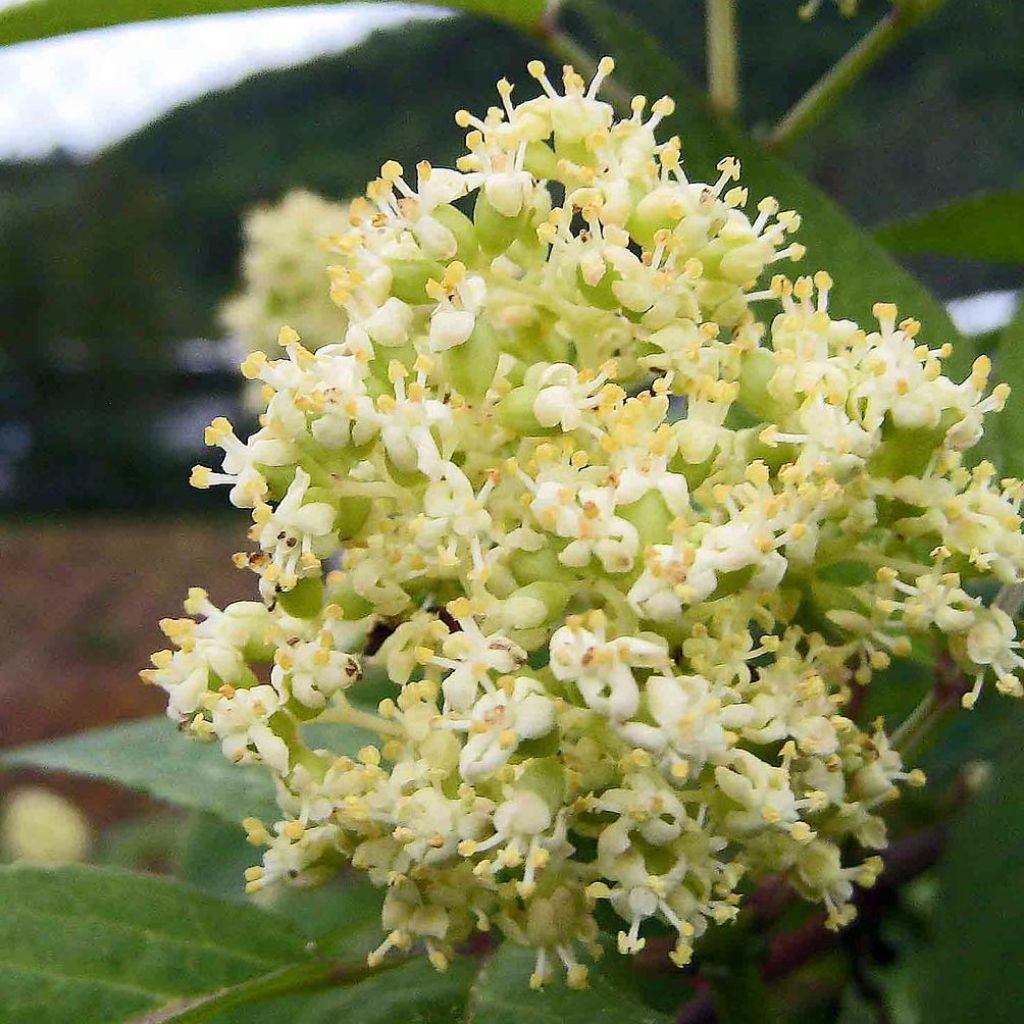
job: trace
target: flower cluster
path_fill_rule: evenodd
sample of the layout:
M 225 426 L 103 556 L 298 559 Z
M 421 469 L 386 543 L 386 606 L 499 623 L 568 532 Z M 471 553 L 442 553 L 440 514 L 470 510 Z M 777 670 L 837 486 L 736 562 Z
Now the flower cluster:
M 485 116 L 457 112 L 469 150 L 452 169 L 386 163 L 331 241 L 330 295 L 348 319 L 344 340 L 310 351 L 291 327 L 280 330 L 281 359 L 254 352 L 241 369 L 264 390 L 260 429 L 244 443 L 219 419 L 206 439 L 225 453 L 221 470 L 196 467 L 196 486 L 229 485 L 232 503 L 252 510 L 251 551 L 236 557 L 258 575 L 261 601 L 215 608 L 201 590 L 189 594 L 188 618 L 163 623 L 176 649 L 158 653 L 146 677 L 169 692 L 171 714 L 199 738 L 217 739 L 234 762 L 264 764 L 277 780 L 282 820 L 245 822 L 253 842 L 268 847 L 248 886 L 315 883 L 349 862 L 385 890 L 383 943 L 370 959 L 422 942 L 439 968 L 474 931 L 492 928 L 537 950 L 536 985 L 562 964 L 573 987 L 586 983 L 579 950 L 594 949 L 603 904 L 620 919 L 619 950 L 635 954 L 653 927 L 674 931 L 679 965 L 708 926 L 734 918 L 748 882 L 777 872 L 839 925 L 850 919 L 853 886 L 874 880 L 887 833 L 879 812 L 920 772 L 906 770 L 881 721 L 863 729 L 845 711 L 853 693 L 919 639 L 943 643 L 970 680 L 969 706 L 987 682 L 1019 695 L 1022 658 L 1011 618 L 979 597 L 978 581 L 1022 579 L 1021 484 L 963 461 L 1007 389 L 988 390 L 986 358 L 960 383 L 941 372 L 949 347 L 928 348 L 916 324 L 882 303 L 870 330 L 829 315 L 829 275 L 787 279 L 770 269 L 804 252 L 791 238 L 800 217 L 766 197 L 749 216 L 736 160 L 724 159 L 713 183 L 689 180 L 677 138 L 655 137 L 673 103 L 636 98 L 622 121 L 597 93 L 613 62 L 605 58 L 589 85 L 569 66 L 558 90 L 537 61 L 529 66 L 542 94 L 516 105 L 507 81 Z M 354 756 L 329 749 L 311 723 L 348 723 L 377 735 Z M 368 711 L 366 672 L 386 675 L 391 693 Z
M 346 320 L 328 296 L 326 267 L 333 261 L 320 242 L 325 235 L 345 230 L 348 223 L 346 204 L 331 202 L 305 190 L 294 190 L 274 205 L 256 206 L 244 219 L 243 289 L 225 304 L 221 316 L 224 326 L 239 339 L 245 351 L 263 351 L 269 354 L 277 353 L 277 334 L 282 323 L 289 323 L 301 333 L 306 347 L 313 349 L 344 338 Z

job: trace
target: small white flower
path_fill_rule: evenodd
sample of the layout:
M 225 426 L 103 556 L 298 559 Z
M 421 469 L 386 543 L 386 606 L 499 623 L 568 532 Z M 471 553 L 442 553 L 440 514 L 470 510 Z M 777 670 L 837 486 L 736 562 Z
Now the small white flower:
M 279 773 L 286 773 L 289 765 L 288 747 L 267 722 L 281 706 L 281 700 L 272 686 L 260 685 L 247 689 L 235 690 L 231 696 L 225 696 L 214 705 L 212 716 L 212 726 L 228 759 L 241 764 L 264 761 Z
M 513 755 L 522 741 L 534 739 L 548 734 L 555 725 L 555 704 L 538 682 L 527 677 L 518 677 L 509 692 L 503 689 L 484 694 L 476 702 L 467 721 L 452 724 L 469 732 L 460 756 L 459 766 L 462 777 L 471 782 L 490 775 Z
M 288 591 L 304 576 L 316 571 L 322 559 L 337 550 L 339 542 L 334 526 L 336 510 L 332 504 L 322 501 L 305 502 L 311 480 L 309 474 L 299 466 L 284 498 L 272 509 L 266 505 L 258 506 L 253 515 L 256 526 L 256 538 L 262 550 L 270 555 L 270 563 L 263 571 L 263 582 L 267 584 L 265 593 L 272 595 L 277 587 Z
M 591 616 L 589 629 L 582 624 L 562 626 L 551 638 L 551 668 L 557 679 L 573 681 L 589 707 L 606 714 L 614 721 L 622 721 L 633 716 L 639 706 L 640 692 L 634 669 L 663 667 L 667 662 L 667 646 L 658 636 L 640 637 L 623 636 L 607 639 L 603 623 Z

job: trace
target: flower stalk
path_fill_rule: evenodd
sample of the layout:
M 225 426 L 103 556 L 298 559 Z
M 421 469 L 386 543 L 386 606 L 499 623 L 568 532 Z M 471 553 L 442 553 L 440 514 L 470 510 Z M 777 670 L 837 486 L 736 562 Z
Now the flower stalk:
M 394 958 L 372 967 L 364 963 L 351 963 L 328 959 L 317 959 L 288 966 L 244 982 L 190 999 L 169 1004 L 135 1018 L 130 1024 L 199 1024 L 216 1018 L 226 1011 L 297 992 L 356 984 L 371 976 L 393 968 L 405 962 L 403 958 Z
M 935 14 L 948 0 L 905 0 L 896 4 L 875 24 L 873 28 L 818 80 L 807 91 L 773 128 L 766 141 L 767 149 L 781 151 L 789 147 L 819 121 L 860 78 L 888 53 L 913 29 Z
M 727 119 L 733 117 L 738 110 L 740 95 L 738 38 L 736 16 L 736 0 L 707 0 L 706 17 L 708 90 L 711 106 L 717 115 Z

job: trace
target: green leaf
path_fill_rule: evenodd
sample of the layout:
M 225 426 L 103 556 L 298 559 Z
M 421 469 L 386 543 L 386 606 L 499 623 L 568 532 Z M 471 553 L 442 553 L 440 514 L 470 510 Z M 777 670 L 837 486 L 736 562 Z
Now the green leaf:
M 347 870 L 338 878 L 315 888 L 275 888 L 261 895 L 261 906 L 293 922 L 310 939 L 315 940 L 321 954 L 359 962 L 382 941 L 384 933 L 381 923 L 382 891 L 373 887 L 362 873 Z M 220 897 L 246 902 L 252 899 L 244 893 L 243 870 L 259 861 L 260 852 L 247 842 L 240 825 L 206 813 L 195 814 L 186 835 L 181 857 L 180 874 L 184 880 Z
M 589 989 L 571 992 L 560 979 L 536 993 L 527 984 L 535 962 L 535 952 L 506 942 L 483 963 L 466 955 L 456 959 L 444 973 L 438 974 L 424 958 L 417 958 L 382 975 L 368 978 L 345 988 L 319 993 L 294 995 L 217 1019 L 217 1024 L 447 1024 L 657 1024 L 671 1024 L 672 1017 L 644 1005 L 636 991 L 629 965 L 610 954 L 606 960 L 592 967 Z
M 1023 725 L 1019 709 L 1003 708 L 1015 717 L 1018 738 L 1011 752 L 997 768 L 993 779 L 969 807 L 953 831 L 947 852 L 939 868 L 939 884 L 932 946 L 923 959 L 920 991 L 923 1004 L 922 1020 L 932 1024 L 961 1024 L 965 1021 L 983 1020 L 988 1024 L 1015 1024 L 1021 1020 L 1021 1007 L 1024 1003 L 1024 959 L 1020 939 L 1020 923 L 1024 916 L 1024 874 L 1020 869 L 1020 852 L 1024 845 L 1024 757 L 1019 739 Z
M 983 193 L 954 200 L 937 208 L 882 225 L 875 232 L 875 238 L 883 245 L 899 252 L 911 254 L 932 254 L 1002 263 L 1024 263 L 1024 190 Z
M 297 994 L 216 1016 L 214 1024 L 358 1024 L 454 1024 L 468 1021 L 464 1014 L 467 994 L 479 964 L 468 957 L 456 960 L 445 973 L 436 972 L 423 956 L 351 985 L 320 992 Z M 482 1019 L 477 1024 L 489 1024 Z
M 438 973 L 423 956 L 381 975 L 373 976 L 357 984 L 323 994 L 294 1001 L 296 1012 L 290 1019 L 290 1024 L 337 1024 L 350 1021 L 354 1024 L 452 1024 L 463 1019 L 466 994 L 477 967 L 473 960 L 466 958 L 455 960 L 446 972 Z M 480 1018 L 480 1024 L 491 1024 L 486 1018 Z
M 9 44 L 126 23 L 190 16 L 308 5 L 309 0 L 91 0 L 87 3 L 77 0 L 30 0 L 0 12 L 0 45 Z M 545 0 L 447 0 L 446 6 L 489 17 L 528 30 L 536 28 L 546 9 Z
M 537 992 L 531 991 L 526 984 L 533 969 L 536 955 L 532 950 L 506 942 L 498 950 L 479 973 L 470 993 L 466 1020 L 473 1024 L 610 1024 L 670 1024 L 672 1018 L 650 1008 L 627 986 L 629 979 L 621 985 L 612 977 L 616 963 L 591 967 L 589 987 L 582 991 L 572 991 L 559 979 Z
M 98 778 L 143 791 L 171 804 L 207 811 L 237 822 L 247 815 L 277 818 L 271 774 L 261 767 L 232 765 L 224 756 L 218 743 L 200 743 L 179 732 L 165 716 L 155 716 L 3 752 L 0 762 L 3 767 L 30 767 Z
M 769 193 L 802 215 L 803 225 L 795 237 L 809 249 L 802 265 L 780 267 L 787 274 L 827 269 L 836 281 L 829 303 L 834 316 L 850 317 L 869 329 L 873 322 L 872 305 L 881 301 L 897 303 L 903 315 L 917 317 L 924 326 L 923 338 L 934 347 L 949 339 L 957 346 L 958 354 L 950 361 L 955 374 L 969 369 L 972 358 L 969 345 L 960 338 L 942 303 L 936 298 L 822 192 L 786 162 L 765 152 L 756 142 L 738 128 L 720 122 L 710 113 L 703 92 L 690 83 L 650 36 L 627 16 L 615 12 L 599 0 L 569 0 L 565 7 L 582 18 L 582 29 L 592 36 L 593 50 L 613 54 L 618 64 L 615 79 L 628 88 L 653 98 L 667 92 L 677 100 L 677 112 L 665 125 L 682 137 L 685 168 L 698 180 L 717 180 L 716 162 L 725 155 L 738 156 L 743 167 L 742 183 L 749 188 L 752 203 Z
M 40 768 L 103 779 L 146 792 L 170 804 L 206 811 L 236 822 L 249 815 L 274 820 L 278 815 L 270 772 L 261 766 L 236 766 L 225 758 L 218 743 L 201 743 L 181 734 L 165 716 L 156 716 L 6 751 L 0 757 L 0 766 Z M 326 746 L 339 754 L 352 754 L 374 738 L 366 731 L 342 725 L 309 726 L 309 736 L 314 744 Z
M 205 812 L 199 812 L 191 816 L 181 847 L 179 874 L 183 880 L 217 896 L 228 899 L 247 900 L 244 888 L 244 870 L 259 862 L 260 850 L 246 841 L 244 831 L 238 821 L 233 821 Z
M 219 900 L 169 879 L 85 866 L 48 869 L 16 865 L 0 867 L 0 1003 L 4 1024 L 112 1024 L 174 1001 L 234 986 L 281 970 L 288 965 L 310 963 L 302 934 L 286 921 L 254 908 Z
M 1016 477 L 1024 477 L 1024 303 L 1018 309 L 1014 318 L 999 334 L 995 358 L 995 377 L 1011 386 L 1011 394 L 1004 411 L 995 417 L 1001 459 L 999 465 L 1001 470 Z

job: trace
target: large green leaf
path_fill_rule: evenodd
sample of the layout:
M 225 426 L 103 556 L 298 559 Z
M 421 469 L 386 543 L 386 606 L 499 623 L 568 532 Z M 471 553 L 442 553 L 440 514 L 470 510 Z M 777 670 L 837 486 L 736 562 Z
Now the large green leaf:
M 922 1019 L 930 1024 L 962 1024 L 966 1021 L 983 1020 L 988 1024 L 1015 1024 L 1020 1021 L 1024 997 L 1024 952 L 1019 935 L 1024 914 L 1024 874 L 1020 869 L 1021 851 L 1024 847 L 1024 759 L 1018 733 L 1016 746 L 996 769 L 995 777 L 964 814 L 954 831 L 940 870 L 933 941 L 923 960 L 920 991 L 923 1003 Z M 1019 713 L 1015 716 L 1019 730 L 1024 724 Z
M 265 8 L 308 6 L 309 0 L 93 0 L 89 4 L 77 0 L 28 0 L 0 13 L 0 46 L 37 39 L 134 22 L 151 22 L 164 18 L 203 14 L 221 14 Z M 445 0 L 442 4 L 430 5 L 453 7 L 474 14 L 481 14 L 526 30 L 536 29 L 547 6 L 544 0 Z M 429 0 L 411 0 L 424 3 Z
M 592 971 L 589 989 L 572 992 L 558 979 L 539 991 L 532 991 L 527 983 L 534 966 L 535 953 L 507 942 L 483 962 L 464 956 L 454 961 L 445 973 L 439 974 L 422 958 L 345 988 L 319 993 L 289 996 L 239 1013 L 216 1018 L 216 1024 L 439 1024 L 619 1024 L 670 1024 L 672 1018 L 643 1004 L 630 988 L 612 981 L 619 964 L 604 962 Z
M 347 987 L 292 995 L 217 1015 L 213 1024 L 470 1024 L 464 1014 L 468 990 L 479 964 L 470 958 L 459 959 L 444 973 L 435 972 L 424 956 L 411 961 Z
M 248 815 L 273 819 L 278 817 L 270 773 L 262 767 L 232 765 L 224 756 L 217 743 L 199 743 L 179 733 L 165 716 L 156 716 L 6 751 L 0 754 L 0 767 L 30 767 L 100 778 L 146 792 L 170 804 L 207 811 L 235 822 Z M 313 726 L 311 732 L 314 742 L 328 746 L 338 754 L 353 753 L 373 738 L 370 733 L 346 726 Z
M 561 981 L 553 982 L 537 993 L 529 990 L 526 983 L 534 966 L 535 952 L 506 942 L 484 966 L 471 988 L 466 1020 L 475 1024 L 606 1024 L 670 1024 L 671 1018 L 646 1006 L 626 986 L 613 983 L 611 970 L 603 964 L 591 970 L 589 987 L 582 991 L 569 990 Z
M 290 1024 L 338 1024 L 343 1021 L 355 1024 L 453 1024 L 464 1019 L 466 993 L 476 971 L 476 964 L 468 958 L 458 960 L 444 973 L 436 972 L 424 958 L 419 958 L 385 974 L 369 978 L 358 984 L 294 1002 L 295 1014 L 290 1019 Z
M 956 199 L 937 208 L 882 225 L 875 232 L 876 239 L 887 247 L 903 253 L 917 254 L 924 253 L 1008 263 L 1024 263 L 1024 188 L 1012 191 L 992 192 Z
M 809 250 L 799 269 L 806 274 L 822 268 L 832 273 L 836 283 L 829 305 L 833 314 L 853 318 L 868 328 L 873 321 L 871 306 L 880 301 L 897 303 L 902 314 L 921 320 L 928 343 L 935 346 L 949 339 L 957 345 L 960 357 L 954 356 L 954 373 L 970 367 L 970 346 L 960 338 L 943 305 L 830 199 L 786 162 L 765 152 L 759 144 L 736 127 L 722 123 L 710 113 L 703 93 L 688 81 L 649 35 L 628 17 L 616 12 L 599 0 L 568 0 L 567 8 L 580 18 L 580 31 L 590 35 L 593 48 L 617 57 L 616 78 L 630 89 L 653 98 L 666 92 L 677 100 L 677 112 L 666 127 L 682 136 L 685 167 L 699 180 L 716 180 L 715 165 L 724 154 L 741 159 L 744 184 L 749 187 L 752 202 L 769 193 L 801 214 L 803 223 L 797 237 Z M 781 270 L 793 273 L 787 265 Z
M 286 921 L 254 908 L 220 900 L 168 879 L 84 866 L 47 869 L 15 865 L 0 868 L 0 1018 L 7 1024 L 112 1024 L 174 1001 L 234 986 L 309 960 L 302 934 Z
M 28 0 L 0 13 L 0 45 L 9 44 L 120 24 L 180 17 L 308 5 L 309 0 L 89 0 Z M 449 0 L 443 5 L 494 18 L 528 30 L 536 27 L 546 8 L 545 0 Z
M 170 804 L 204 810 L 238 822 L 249 813 L 258 817 L 274 816 L 273 786 L 265 769 L 232 765 L 222 754 L 218 743 L 200 743 L 178 732 L 170 720 L 160 715 L 17 748 L 0 755 L 0 765 L 9 768 L 37 768 L 105 779 L 151 795 Z
M 225 758 L 218 744 L 199 743 L 178 732 L 169 718 L 156 716 L 2 752 L 0 765 L 7 767 L 31 767 L 99 778 L 144 791 L 171 804 L 207 811 L 237 821 L 249 814 L 261 817 L 276 817 L 274 796 L 270 773 L 258 767 L 236 767 Z
M 359 962 L 382 941 L 384 933 L 381 922 L 382 891 L 373 887 L 363 874 L 352 870 L 321 886 L 313 888 L 282 887 L 263 892 L 261 906 L 291 920 L 311 939 L 315 940 L 322 954 Z M 243 901 L 251 900 L 244 892 L 244 870 L 258 861 L 260 853 L 245 840 L 242 828 L 237 824 L 206 813 L 196 814 L 185 836 L 180 863 L 180 875 L 184 880 L 218 896 Z

